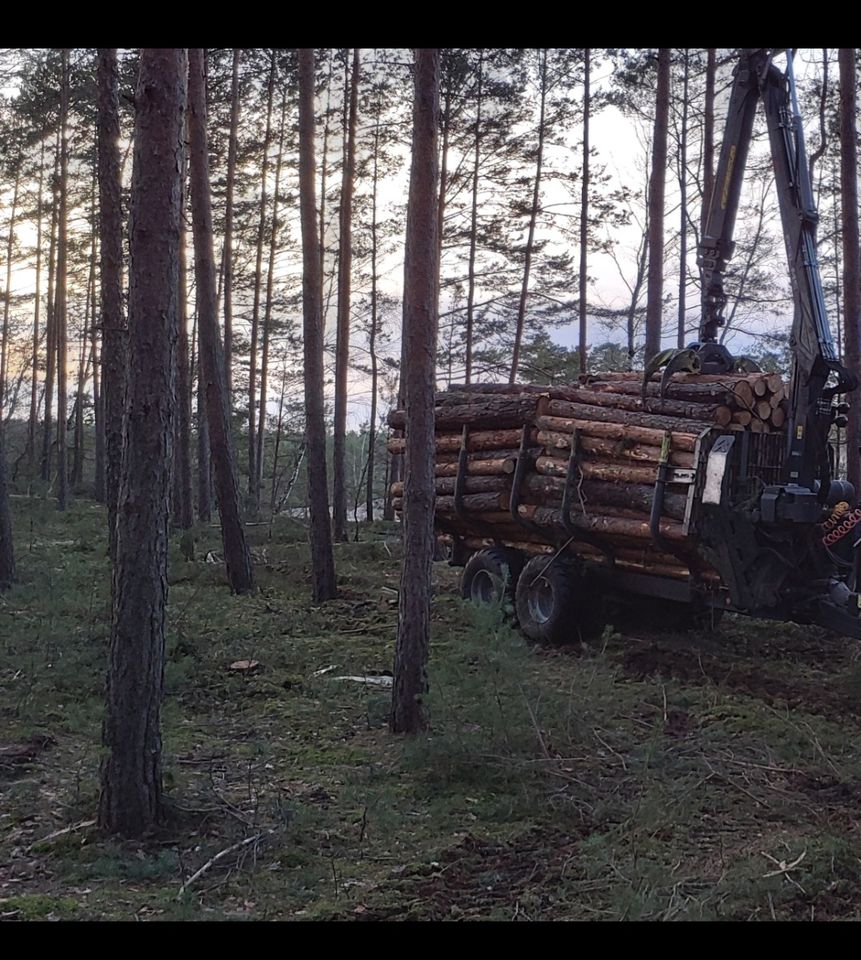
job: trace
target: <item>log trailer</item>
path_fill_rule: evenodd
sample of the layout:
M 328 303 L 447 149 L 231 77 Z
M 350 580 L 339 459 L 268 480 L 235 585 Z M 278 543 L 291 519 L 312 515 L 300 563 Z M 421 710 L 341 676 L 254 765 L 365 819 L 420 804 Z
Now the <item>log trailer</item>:
M 437 531 L 450 546 L 452 563 L 463 567 L 462 594 L 478 602 L 512 599 L 521 628 L 531 640 L 561 641 L 595 633 L 607 620 L 607 605 L 621 601 L 639 616 L 657 609 L 662 623 L 680 626 L 715 621 L 725 609 L 760 618 L 819 624 L 839 634 L 861 638 L 859 562 L 861 515 L 852 484 L 834 477 L 834 449 L 828 439 L 833 425 L 847 426 L 845 396 L 857 387 L 857 377 L 838 361 L 827 318 L 816 251 L 817 218 L 797 101 L 791 50 L 744 49 L 736 66 L 723 141 L 698 258 L 703 277 L 702 314 L 698 342 L 654 359 L 644 374 L 595 375 L 567 387 L 464 385 L 437 396 Z M 766 117 L 794 303 L 791 334 L 792 372 L 788 388 L 743 358 L 734 358 L 717 337 L 725 318 L 724 272 L 733 252 L 733 231 L 758 102 L 762 100 Z M 402 410 L 389 419 L 396 428 L 405 425 Z M 773 58 L 786 52 L 786 69 L 779 69 Z M 655 369 L 666 366 L 660 382 Z

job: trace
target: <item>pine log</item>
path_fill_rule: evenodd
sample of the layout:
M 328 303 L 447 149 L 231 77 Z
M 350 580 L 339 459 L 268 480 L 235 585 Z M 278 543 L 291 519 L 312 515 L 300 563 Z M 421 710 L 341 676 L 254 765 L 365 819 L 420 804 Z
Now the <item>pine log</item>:
M 755 403 L 755 412 L 760 419 L 767 422 L 771 416 L 772 411 L 772 407 L 768 399 L 761 399 Z
M 505 491 L 510 488 L 510 478 L 506 476 L 466 476 L 464 483 L 464 494 L 470 494 Z M 438 496 L 453 495 L 456 477 L 437 477 L 435 481 L 435 491 Z M 397 481 L 391 485 L 391 497 L 403 497 L 403 481 Z
M 763 398 L 769 393 L 770 389 L 768 382 L 768 378 L 765 376 L 760 376 L 760 377 L 752 381 L 751 386 L 756 397 Z
M 580 449 L 587 453 L 606 457 L 658 463 L 661 451 L 660 446 L 638 444 L 626 439 L 616 441 L 584 436 L 580 436 Z M 537 434 L 538 442 L 544 445 L 548 452 L 557 450 L 570 451 L 572 433 L 542 431 Z M 670 462 L 673 466 L 692 468 L 694 464 L 694 459 L 691 453 L 679 451 L 670 451 Z
M 744 427 L 749 426 L 754 415 L 749 411 L 740 410 L 733 413 L 732 420 L 732 424 L 739 424 Z
M 733 391 L 735 384 L 731 382 L 709 383 L 679 383 L 672 381 L 666 386 L 664 403 L 668 400 L 680 403 L 697 404 L 727 404 L 733 402 L 734 396 Z M 632 381 L 599 382 L 587 384 L 590 391 L 613 395 L 621 395 L 631 397 L 642 397 L 642 382 Z M 660 402 L 660 382 L 647 385 L 647 398 Z
M 768 397 L 770 404 L 773 409 L 779 407 L 782 402 L 785 398 L 785 391 L 782 385 L 780 389 L 770 394 Z
M 476 452 L 507 448 L 515 448 L 519 446 L 521 439 L 521 429 L 510 429 L 508 430 L 480 431 L 471 432 L 468 436 L 467 451 Z M 437 433 L 435 440 L 435 448 L 437 452 L 459 452 L 462 440 L 460 431 L 451 434 Z M 402 454 L 405 450 L 405 438 L 391 438 L 388 442 L 388 451 L 394 454 Z
M 707 428 L 700 422 L 687 419 L 610 409 L 560 400 L 550 400 L 546 403 L 548 416 L 563 418 L 572 418 L 611 423 L 618 423 L 628 426 L 639 426 L 657 430 L 696 434 Z
M 604 506 L 613 506 L 619 508 L 629 508 L 648 514 L 651 510 L 655 487 L 648 484 L 622 484 L 597 480 L 584 480 L 576 486 L 575 510 L 579 512 L 581 497 L 588 513 L 596 504 L 600 505 L 599 513 Z M 530 474 L 525 478 L 522 490 L 525 499 L 537 501 L 545 505 L 560 505 L 565 487 L 565 481 L 562 477 L 543 474 Z M 663 513 L 673 519 L 684 520 L 687 500 L 686 495 L 667 491 L 664 496 Z
M 634 412 L 687 418 L 708 423 L 716 423 L 722 426 L 731 420 L 732 410 L 723 403 L 711 403 L 691 402 L 674 399 L 647 398 L 644 402 L 641 396 L 628 394 L 609 390 L 599 390 L 593 391 L 584 389 L 576 392 L 568 402 L 572 401 Z
M 771 417 L 771 422 L 772 426 L 779 429 L 783 428 L 786 421 L 786 413 L 783 407 L 779 406 L 772 410 Z
M 629 441 L 657 446 L 663 444 L 664 430 L 614 423 L 595 422 L 588 419 L 542 415 L 536 418 L 536 423 L 539 429 L 554 432 L 572 433 L 576 428 L 585 436 L 592 436 L 597 438 Z M 704 429 L 702 424 L 697 424 L 697 430 L 690 433 L 680 433 L 672 432 L 672 448 L 693 453 L 700 432 Z
M 507 457 L 503 459 L 467 460 L 467 475 L 479 476 L 512 474 L 516 467 L 516 457 Z M 437 461 L 435 471 L 435 477 L 456 477 L 459 463 L 441 463 Z
M 785 391 L 785 385 L 780 374 L 772 373 L 767 376 L 767 382 L 770 390 L 774 393 Z
M 654 484 L 657 477 L 657 467 L 634 466 L 610 462 L 597 462 L 585 461 L 580 463 L 580 470 L 584 478 L 589 479 L 627 483 L 639 483 Z M 554 458 L 547 456 L 537 457 L 535 464 L 535 469 L 538 473 L 550 476 L 566 477 L 567 473 L 567 460 Z
M 598 533 L 616 534 L 645 539 L 651 539 L 649 522 L 598 515 L 582 516 L 574 515 L 571 523 L 576 527 Z M 518 508 L 521 516 L 539 526 L 564 529 L 562 524 L 560 511 L 542 506 L 522 505 Z M 671 520 L 662 520 L 659 527 L 661 536 L 668 540 L 680 541 L 685 539 L 682 524 Z
M 519 395 L 511 396 L 502 395 L 498 396 L 481 396 L 480 401 L 470 397 L 467 402 L 458 404 L 435 407 L 435 424 L 437 430 L 455 429 L 466 424 L 477 430 L 507 429 L 520 427 L 525 423 L 532 422 L 547 399 L 539 395 Z M 401 427 L 406 424 L 405 410 L 396 410 L 389 413 L 388 422 L 391 427 Z

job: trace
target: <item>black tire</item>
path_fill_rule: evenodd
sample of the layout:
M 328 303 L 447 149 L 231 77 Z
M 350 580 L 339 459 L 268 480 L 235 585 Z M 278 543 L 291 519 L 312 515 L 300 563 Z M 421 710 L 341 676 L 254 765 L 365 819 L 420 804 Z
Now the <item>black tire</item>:
M 555 644 L 593 639 L 600 634 L 604 627 L 603 600 L 596 592 L 596 587 L 574 565 L 561 559 L 540 556 L 531 558 L 521 572 L 516 589 L 516 610 L 520 626 L 526 636 L 532 641 Z
M 461 596 L 477 604 L 502 605 L 513 598 L 517 580 L 522 565 L 518 555 L 514 552 L 498 548 L 479 550 L 471 556 L 465 565 L 461 579 Z

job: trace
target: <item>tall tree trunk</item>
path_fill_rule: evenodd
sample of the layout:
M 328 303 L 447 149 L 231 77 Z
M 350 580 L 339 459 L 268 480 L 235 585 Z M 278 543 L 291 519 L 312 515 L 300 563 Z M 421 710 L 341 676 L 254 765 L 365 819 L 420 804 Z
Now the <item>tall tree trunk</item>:
M 437 239 L 438 249 L 438 260 L 440 267 L 437 277 L 437 314 L 439 310 L 440 288 L 447 189 L 449 142 L 450 137 L 451 87 L 447 83 L 441 115 L 442 141 L 440 163 L 440 180 L 439 185 Z M 452 351 L 450 342 L 448 353 L 449 369 L 452 364 Z
M 406 355 L 407 368 L 403 373 L 406 385 L 406 465 L 403 500 L 404 552 L 401 574 L 390 727 L 394 733 L 418 733 L 428 725 L 423 700 L 428 688 L 427 669 L 430 629 L 431 574 L 435 543 L 433 524 L 434 502 L 434 401 L 436 344 L 438 318 L 436 308 L 436 273 L 438 269 L 437 217 L 438 183 L 439 50 L 416 49 L 415 89 L 407 251 L 404 298 L 404 337 L 408 344 Z
M 257 237 L 249 366 L 248 487 L 252 503 L 252 510 L 256 513 L 259 508 L 259 489 L 256 479 L 256 440 L 255 435 L 256 413 L 256 387 L 260 305 L 262 285 L 262 271 L 267 199 L 267 183 L 271 138 L 272 118 L 276 65 L 275 49 L 271 50 L 267 100 L 267 115 L 261 171 L 261 188 Z
M 89 367 L 89 359 L 92 353 L 90 345 L 90 333 L 94 323 L 95 305 L 93 297 L 96 263 L 96 169 L 94 165 L 92 174 L 90 255 L 88 273 L 85 312 L 80 348 L 77 388 L 74 415 L 74 439 L 72 480 L 73 484 L 81 484 L 83 480 L 84 450 L 83 399 Z
M 465 383 L 470 383 L 472 375 L 474 328 L 475 271 L 477 230 L 478 193 L 481 137 L 482 133 L 481 123 L 482 107 L 483 61 L 483 50 L 479 50 L 477 86 L 477 99 L 474 146 L 470 241 L 468 265 L 465 376 Z M 410 240 L 408 230 L 407 245 Z
M 68 252 L 68 115 L 69 93 L 69 50 L 64 48 L 62 52 L 62 74 L 60 108 L 61 147 L 60 162 L 60 187 L 58 223 L 56 312 L 57 346 L 57 373 L 58 395 L 57 423 L 58 508 L 62 511 L 66 509 L 68 498 L 67 425 L 67 331 L 68 323 L 67 300 Z
M 253 570 L 242 519 L 239 492 L 230 432 L 230 421 L 227 407 L 222 346 L 218 328 L 216 298 L 216 272 L 213 251 L 213 234 L 206 120 L 206 102 L 204 72 L 204 50 L 192 47 L 189 51 L 188 125 L 189 129 L 191 202 L 195 257 L 196 292 L 200 338 L 200 361 L 202 377 L 205 383 L 206 407 L 211 453 L 227 574 L 231 588 L 237 593 L 248 593 L 254 586 Z
M 40 335 L 39 328 L 39 320 L 41 296 L 43 193 L 44 173 L 45 139 L 43 135 L 40 145 L 40 155 L 39 174 L 37 191 L 36 220 L 37 232 L 36 245 L 35 284 L 32 356 L 30 412 L 28 430 L 28 476 L 31 481 L 35 478 L 35 453 L 38 422 L 38 367 Z
M 285 362 L 282 367 L 281 386 L 280 390 L 278 416 L 274 447 L 270 495 L 270 516 L 274 519 L 277 499 L 277 472 L 282 431 L 284 402 L 286 390 L 287 367 Z
M 212 495 L 210 441 L 206 402 L 206 382 L 200 359 L 202 334 L 197 323 L 197 307 L 195 307 L 195 326 L 198 334 L 193 338 L 198 347 L 197 374 L 197 403 L 196 407 L 198 427 L 198 462 L 198 519 L 203 522 L 210 522 L 212 514 Z
M 92 321 L 90 326 L 93 379 L 93 395 L 95 430 L 94 454 L 95 458 L 94 471 L 94 499 L 100 503 L 106 503 L 105 482 L 104 408 L 103 397 L 100 382 L 101 378 L 99 367 L 101 359 L 99 354 L 98 335 L 98 325 L 96 321 L 98 306 L 95 278 L 93 275 L 91 282 Z M 94 221 L 94 231 L 96 226 Z
M 121 167 L 119 145 L 120 138 L 117 53 L 115 49 L 99 49 L 97 71 L 98 101 L 98 137 L 101 320 L 103 340 L 102 359 L 102 389 L 104 401 L 105 477 L 110 553 L 115 557 L 117 512 L 123 439 L 123 417 L 128 359 L 128 326 L 123 303 L 123 256 Z
M 11 514 L 7 488 L 5 454 L 3 432 L 0 428 L 0 593 L 8 588 L 15 579 L 15 565 L 12 534 Z
M 377 202 L 380 119 L 377 113 L 374 134 L 372 192 L 371 201 L 371 274 L 369 351 L 371 363 L 371 400 L 368 457 L 366 471 L 366 518 L 369 523 L 374 520 L 374 486 L 378 378 L 378 361 L 376 345 L 378 316 L 377 267 L 378 250 L 377 245 Z M 437 276 L 437 308 L 439 295 L 439 285 Z
M 857 373 L 861 368 L 861 262 L 859 248 L 857 157 L 857 119 L 855 50 L 851 48 L 839 48 L 840 94 L 841 194 L 843 237 L 842 252 L 844 265 L 843 274 L 844 362 L 848 369 Z M 858 447 L 861 437 L 861 404 L 856 401 L 850 405 L 847 435 L 847 475 L 857 491 L 861 491 L 861 458 Z
M 664 253 L 664 207 L 667 155 L 667 142 L 670 82 L 670 48 L 660 48 L 658 52 L 658 63 L 655 119 L 651 174 L 649 185 L 649 266 L 648 270 L 645 354 L 646 361 L 659 352 L 661 345 Z
M 523 277 L 517 315 L 512 362 L 508 382 L 514 384 L 517 374 L 524 326 L 535 231 L 540 202 L 540 192 L 545 132 L 545 108 L 548 85 L 547 80 L 547 49 L 541 50 L 540 83 L 541 87 L 536 168 L 525 255 Z
M 300 206 L 303 254 L 304 361 L 308 488 L 310 510 L 313 599 L 318 602 L 333 599 L 337 593 L 330 525 L 325 447 L 322 292 L 321 269 L 315 190 L 314 49 L 304 48 L 299 50 L 299 154 Z
M 21 164 L 19 159 L 16 169 L 11 207 L 6 252 L 6 262 L 2 338 L 0 345 L 0 430 L 4 421 L 4 409 L 7 386 L 9 351 L 9 317 L 11 301 L 12 265 L 14 254 L 15 218 L 16 220 Z
M 333 534 L 336 541 L 343 542 L 347 540 L 346 443 L 346 424 L 350 329 L 352 246 L 352 207 L 355 173 L 355 148 L 358 102 L 359 68 L 359 49 L 355 47 L 349 93 L 349 115 L 346 133 L 346 152 L 343 172 L 339 216 L 339 250 L 336 361 L 334 411 L 333 462 Z
M 707 50 L 704 115 L 703 144 L 703 205 L 701 223 L 701 233 L 705 235 L 709 207 L 714 186 L 714 138 L 715 118 L 714 113 L 715 99 L 716 51 L 713 47 Z
M 233 301 L 233 233 L 234 199 L 240 101 L 239 96 L 239 74 L 240 48 L 234 48 L 233 55 L 231 90 L 231 114 L 228 147 L 226 194 L 225 230 L 223 253 L 224 340 L 224 355 L 226 390 L 229 410 L 232 403 L 233 388 L 232 377 Z
M 680 262 L 677 333 L 677 346 L 680 350 L 685 346 L 687 263 L 687 232 L 688 228 L 687 191 L 687 131 L 688 109 L 689 67 L 688 49 L 684 48 L 684 62 L 681 127 L 680 136 L 679 178 L 680 196 Z
M 49 250 L 46 329 L 45 413 L 43 430 L 41 472 L 43 481 L 48 482 L 51 477 L 52 425 L 56 361 L 55 275 L 56 271 L 56 249 L 58 214 L 58 190 L 60 147 L 60 133 L 58 128 L 55 140 L 55 151 L 53 172 L 51 184 L 52 204 Z
M 168 529 L 174 388 L 174 345 L 177 328 L 182 138 L 187 76 L 186 50 L 181 49 L 141 50 L 136 106 L 130 222 L 129 327 L 129 368 L 114 572 L 114 603 L 103 741 L 108 753 L 103 763 L 98 819 L 102 829 L 137 838 L 158 824 L 162 816 L 162 788 L 160 710 L 163 691 Z
M 268 375 L 275 266 L 275 262 L 279 229 L 279 196 L 283 158 L 287 97 L 285 93 L 282 102 L 273 201 L 272 222 L 268 260 L 266 298 L 264 312 L 262 339 L 262 351 L 260 375 L 260 406 L 256 439 L 255 474 L 258 492 L 255 501 L 259 504 L 263 478 L 263 470 L 265 447 L 268 383 Z
M 580 239 L 579 292 L 579 367 L 581 373 L 587 373 L 587 279 L 588 231 L 590 164 L 589 153 L 590 149 L 589 134 L 591 103 L 590 83 L 591 63 L 591 49 L 585 48 L 584 77 L 583 155 L 583 165 L 581 187 Z
M 186 208 L 188 160 L 187 149 L 184 149 L 181 178 L 182 192 L 181 203 L 183 214 L 181 225 L 179 257 L 177 379 L 176 399 L 177 403 L 177 415 L 175 419 L 175 445 L 172 508 L 173 523 L 184 531 L 190 529 L 194 524 L 191 458 L 191 377 L 189 357 L 188 325 Z

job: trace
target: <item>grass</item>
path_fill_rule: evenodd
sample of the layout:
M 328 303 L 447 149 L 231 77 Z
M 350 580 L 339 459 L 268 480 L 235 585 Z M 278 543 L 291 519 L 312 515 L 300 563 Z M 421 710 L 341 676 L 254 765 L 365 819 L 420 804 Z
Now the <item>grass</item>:
M 301 526 L 287 520 L 249 528 L 259 589 L 252 597 L 232 597 L 224 582 L 216 527 L 198 528 L 196 561 L 183 560 L 178 541 L 171 547 L 164 728 L 164 776 L 170 816 L 156 836 L 128 844 L 87 827 L 96 806 L 109 616 L 109 576 L 102 509 L 80 500 L 62 517 L 51 503 L 15 497 L 15 534 L 21 582 L 0 600 L 0 726 L 3 743 L 38 743 L 28 761 L 0 766 L 0 916 L 12 919 L 329 919 L 813 919 L 861 917 L 859 802 L 861 795 L 858 645 L 813 629 L 727 618 L 719 633 L 672 635 L 656 629 L 611 629 L 592 648 L 529 648 L 498 612 L 473 610 L 456 597 L 457 571 L 437 563 L 431 662 L 431 731 L 414 740 L 388 734 L 388 689 L 334 678 L 385 675 L 393 660 L 400 547 L 391 525 L 362 529 L 362 542 L 336 546 L 340 599 L 321 606 L 309 602 L 309 558 Z M 228 667 L 242 658 L 261 661 L 249 674 Z M 196 871 L 227 849 L 185 892 L 179 889 Z

